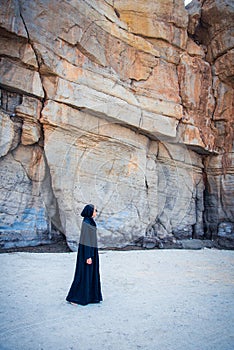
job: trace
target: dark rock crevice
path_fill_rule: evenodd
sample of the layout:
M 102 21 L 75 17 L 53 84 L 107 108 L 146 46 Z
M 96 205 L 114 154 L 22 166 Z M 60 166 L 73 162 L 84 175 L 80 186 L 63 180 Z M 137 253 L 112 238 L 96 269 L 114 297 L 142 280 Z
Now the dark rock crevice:
M 43 63 L 43 61 L 40 55 L 35 47 L 33 42 L 30 38 L 30 34 L 25 20 L 23 16 L 20 2 L 19 1 L 20 12 L 20 16 L 24 25 L 27 35 L 28 38 L 28 42 L 31 46 L 34 53 L 37 64 L 38 71 L 41 83 L 41 84 L 44 94 L 43 98 L 41 100 L 42 104 L 40 112 L 40 116 L 42 117 L 42 112 L 44 108 L 47 98 L 47 93 L 43 83 L 43 76 L 41 72 L 41 67 Z M 42 144 L 43 146 L 44 135 L 43 126 L 41 123 L 41 130 L 40 135 L 41 133 L 41 138 L 39 142 L 41 146 Z M 38 120 L 39 124 L 40 122 L 40 117 Z

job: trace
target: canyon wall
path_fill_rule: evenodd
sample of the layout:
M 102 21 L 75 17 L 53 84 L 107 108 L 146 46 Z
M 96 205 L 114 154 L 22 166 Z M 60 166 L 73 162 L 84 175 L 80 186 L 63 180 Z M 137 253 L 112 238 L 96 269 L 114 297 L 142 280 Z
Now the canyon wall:
M 185 9 L 183 0 L 136 1 L 110 0 L 35 0 L 0 0 L 0 80 L 1 98 L 0 121 L 0 174 L 1 178 L 0 207 L 0 222 L 1 247 L 6 248 L 50 243 L 60 233 L 64 234 L 70 249 L 77 250 L 81 221 L 80 212 L 85 204 L 92 203 L 97 206 L 99 247 L 123 247 L 130 244 L 139 244 L 150 247 L 180 246 L 180 241 L 186 239 L 213 239 L 220 247 L 234 248 L 233 119 L 233 26 L 234 8 L 231 0 L 195 0 Z

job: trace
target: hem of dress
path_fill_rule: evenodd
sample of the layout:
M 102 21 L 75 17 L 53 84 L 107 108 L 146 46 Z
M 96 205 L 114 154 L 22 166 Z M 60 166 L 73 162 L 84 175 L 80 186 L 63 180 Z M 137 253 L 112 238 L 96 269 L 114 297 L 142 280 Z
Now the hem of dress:
M 90 301 L 86 303 L 82 303 L 77 301 L 71 300 L 66 299 L 67 302 L 72 303 L 76 303 L 74 304 L 85 306 L 89 304 L 93 304 L 102 302 L 104 300 L 98 300 Z

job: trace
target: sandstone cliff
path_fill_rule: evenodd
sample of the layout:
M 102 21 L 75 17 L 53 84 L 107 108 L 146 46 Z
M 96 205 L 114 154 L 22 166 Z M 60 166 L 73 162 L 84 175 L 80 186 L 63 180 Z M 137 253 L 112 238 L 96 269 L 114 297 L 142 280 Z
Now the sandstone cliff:
M 1 0 L 0 21 L 0 78 L 1 98 L 0 123 L 1 229 L 1 247 L 10 247 L 49 243 L 58 232 L 63 233 L 71 250 L 76 250 L 81 221 L 80 212 L 85 203 L 95 203 L 98 209 L 99 242 L 102 247 L 121 247 L 135 242 L 163 246 L 176 245 L 179 240 L 186 238 L 216 239 L 221 246 L 234 247 L 233 114 L 233 2 L 229 0 L 195 0 L 185 8 L 182 0 L 137 1 L 109 0 L 65 0 L 57 1 Z

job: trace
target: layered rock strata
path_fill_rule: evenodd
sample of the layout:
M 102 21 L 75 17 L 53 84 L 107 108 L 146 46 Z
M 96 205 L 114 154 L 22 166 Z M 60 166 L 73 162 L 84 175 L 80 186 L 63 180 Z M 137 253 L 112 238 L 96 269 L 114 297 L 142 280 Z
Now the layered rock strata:
M 194 1 L 185 9 L 183 1 L 103 1 L 84 0 L 58 1 L 1 0 L 0 21 L 0 53 L 1 123 L 0 156 L 1 192 L 0 196 L 1 218 L 1 246 L 6 248 L 47 243 L 59 232 L 65 235 L 69 248 L 76 250 L 81 222 L 80 212 L 85 203 L 95 203 L 98 209 L 99 242 L 101 247 L 121 247 L 141 241 L 156 246 L 176 245 L 182 239 L 216 239 L 222 247 L 232 247 L 234 241 L 233 188 L 233 44 L 230 39 L 233 26 L 233 5 L 229 0 Z

